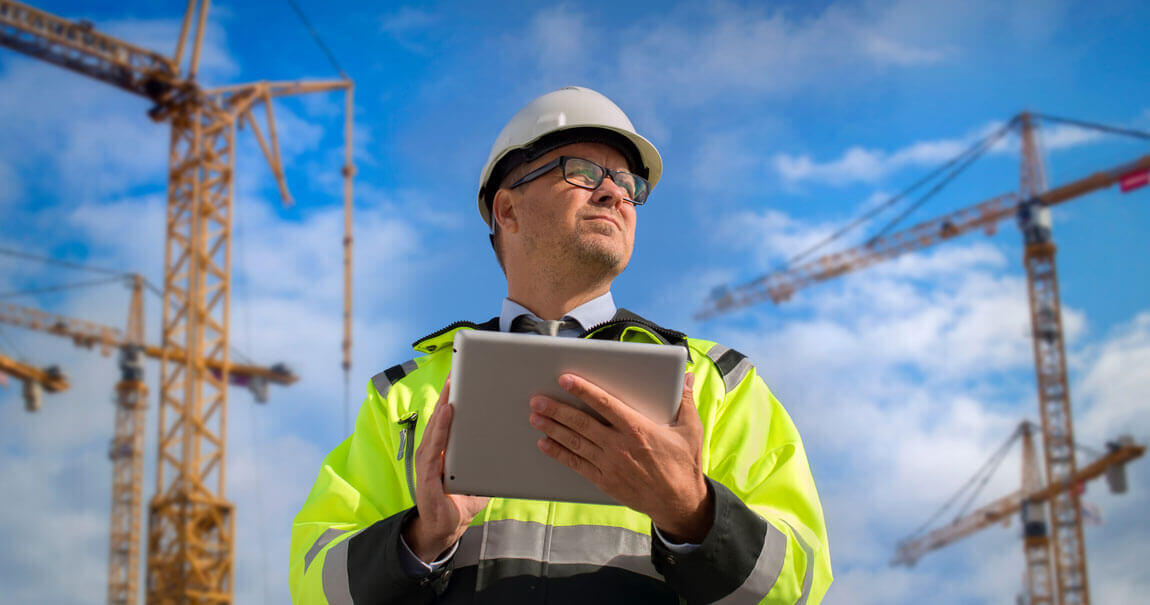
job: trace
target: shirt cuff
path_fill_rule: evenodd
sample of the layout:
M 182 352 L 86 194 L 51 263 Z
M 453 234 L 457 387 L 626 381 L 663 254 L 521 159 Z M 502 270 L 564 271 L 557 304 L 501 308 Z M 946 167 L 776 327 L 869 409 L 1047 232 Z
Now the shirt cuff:
M 425 577 L 435 572 L 445 565 L 454 555 L 459 545 L 458 541 L 442 555 L 437 559 L 430 563 L 425 562 L 415 555 L 406 542 L 401 533 L 399 538 L 401 547 L 401 564 L 403 569 L 409 576 L 418 577 Z
M 667 549 L 676 554 L 685 554 L 693 552 L 700 547 L 700 544 L 690 543 L 691 542 L 678 543 L 672 542 L 667 539 L 653 523 L 652 525 L 656 537 Z

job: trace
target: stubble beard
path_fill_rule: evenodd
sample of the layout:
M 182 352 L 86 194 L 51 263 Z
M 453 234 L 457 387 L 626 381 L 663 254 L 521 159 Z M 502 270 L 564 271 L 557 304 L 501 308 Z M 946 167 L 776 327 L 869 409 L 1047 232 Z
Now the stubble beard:
M 597 235 L 610 235 L 613 227 L 605 225 L 588 224 L 591 233 L 576 233 L 563 241 L 544 243 L 537 240 L 530 246 L 535 254 L 544 254 L 549 257 L 547 265 L 553 269 L 545 277 L 557 286 L 568 285 L 574 280 L 594 284 L 612 280 L 620 274 L 629 260 L 621 248 L 600 240 Z
M 624 246 L 602 241 L 597 235 L 611 236 L 615 227 L 595 223 L 591 223 L 584 226 L 593 233 L 578 233 L 570 240 L 571 252 L 574 257 L 576 267 L 580 268 L 584 278 L 596 282 L 605 280 L 610 281 L 619 275 L 625 267 L 629 259 L 625 257 Z

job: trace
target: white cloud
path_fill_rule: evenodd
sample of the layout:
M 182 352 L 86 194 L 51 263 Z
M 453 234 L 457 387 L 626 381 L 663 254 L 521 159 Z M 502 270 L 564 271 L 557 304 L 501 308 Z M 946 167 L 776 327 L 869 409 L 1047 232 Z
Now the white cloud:
M 563 73 L 568 77 L 575 75 L 584 75 L 589 71 L 579 67 L 588 65 L 586 49 L 596 47 L 598 33 L 587 24 L 585 13 L 578 12 L 566 5 L 559 5 L 552 8 L 542 10 L 533 16 L 529 28 L 529 38 L 531 46 L 537 54 L 537 60 L 541 70 L 547 73 Z
M 124 183 L 154 182 L 167 176 L 169 125 L 155 123 L 146 116 L 151 102 L 80 74 L 15 54 L 5 53 L 0 79 L 0 89 L 16 93 L 0 95 L 0 127 L 6 135 L 0 146 L 0 166 L 5 165 L 23 174 L 50 174 L 53 181 L 46 186 L 70 202 L 121 193 Z M 180 20 L 125 20 L 96 23 L 97 30 L 163 54 L 171 55 L 180 27 Z M 226 47 L 226 34 L 220 23 L 211 19 L 205 34 L 199 73 L 201 82 L 222 81 L 239 73 Z
M 436 41 L 431 33 L 440 21 L 440 17 L 433 12 L 409 6 L 403 6 L 393 13 L 382 16 L 380 20 L 380 30 L 391 37 L 402 47 L 411 52 L 421 54 L 425 54 L 430 51 L 429 47 Z
M 1150 403 L 1145 398 L 1150 392 L 1150 312 L 1143 312 L 1124 325 L 1116 327 L 1108 340 L 1094 350 L 1087 352 L 1087 368 L 1077 386 L 1076 394 L 1079 409 L 1086 410 L 1077 432 L 1087 442 L 1098 443 L 1124 433 L 1133 435 L 1143 442 L 1150 440 Z
M 970 134 L 959 138 L 917 141 L 891 152 L 852 145 L 837 158 L 821 162 L 806 154 L 776 153 L 771 159 L 772 166 L 787 185 L 809 182 L 832 186 L 841 186 L 857 183 L 876 183 L 901 170 L 909 168 L 932 168 L 940 166 L 958 156 L 979 141 L 997 131 L 1002 126 L 1002 122 L 989 122 Z M 1040 146 L 1045 151 L 1060 151 L 1096 142 L 1105 136 L 1100 132 L 1070 125 L 1056 124 L 1038 129 Z M 992 154 L 1017 154 L 1019 147 L 1017 135 L 1012 133 L 991 146 L 987 151 Z
M 776 265 L 822 242 L 834 232 L 835 226 L 828 223 L 810 225 L 795 219 L 785 212 L 769 209 L 762 212 L 741 212 L 725 214 L 717 226 L 714 237 L 716 242 L 723 242 L 748 253 L 749 261 L 742 264 L 762 268 Z
M 853 9 L 834 5 L 813 15 L 800 18 L 781 10 L 773 11 L 722 4 L 672 13 L 671 18 L 642 26 L 621 50 L 619 68 L 625 81 L 642 82 L 641 94 L 656 94 L 674 104 L 693 106 L 715 97 L 736 94 L 748 99 L 774 96 L 828 83 L 838 77 L 849 77 L 861 65 L 867 72 L 889 66 L 903 67 L 937 62 L 945 58 L 947 50 L 927 40 L 914 40 L 911 32 L 882 27 L 885 17 L 900 7 L 889 3 Z
M 1064 124 L 1056 124 L 1039 130 L 1039 138 L 1041 147 L 1051 151 L 1068 149 L 1097 141 L 1108 135 L 1100 131 Z
M 932 64 L 943 60 L 947 53 L 938 49 L 931 49 L 917 48 L 902 42 L 881 36 L 863 37 L 862 45 L 866 52 L 880 64 L 884 63 L 900 66 L 910 66 L 922 64 Z
M 228 35 L 222 21 L 227 19 L 227 14 L 218 7 L 212 8 L 204 35 L 197 71 L 197 80 L 207 88 L 224 84 L 239 74 L 240 69 L 228 50 Z M 174 54 L 181 26 L 181 19 L 157 20 L 124 19 L 112 21 L 103 21 L 96 24 L 98 30 L 112 36 L 169 57 Z M 191 29 L 185 46 L 181 72 L 185 75 L 195 38 Z

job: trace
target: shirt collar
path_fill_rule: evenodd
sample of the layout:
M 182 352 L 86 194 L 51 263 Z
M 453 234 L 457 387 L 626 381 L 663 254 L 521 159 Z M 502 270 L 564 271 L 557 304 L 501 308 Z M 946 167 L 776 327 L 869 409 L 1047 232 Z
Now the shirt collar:
M 614 317 L 617 309 L 610 291 L 585 303 L 569 311 L 565 316 L 578 322 L 584 330 L 608 321 Z M 537 319 L 542 319 L 525 307 L 509 298 L 504 298 L 500 318 L 500 331 L 508 333 L 512 321 L 520 315 L 526 314 Z

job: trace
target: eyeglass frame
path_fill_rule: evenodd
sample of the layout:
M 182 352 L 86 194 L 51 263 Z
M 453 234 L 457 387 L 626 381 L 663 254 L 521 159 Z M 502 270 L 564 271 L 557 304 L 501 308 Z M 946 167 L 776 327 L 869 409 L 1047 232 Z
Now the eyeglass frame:
M 513 189 L 539 178 L 557 167 L 562 167 L 564 181 L 574 186 L 591 191 L 598 189 L 606 178 L 610 177 L 613 182 L 622 189 L 626 189 L 615 179 L 615 175 L 622 174 L 628 174 L 641 181 L 646 185 L 646 194 L 649 195 L 651 188 L 650 182 L 637 174 L 621 170 L 612 170 L 587 159 L 574 156 L 561 156 L 528 173 L 509 186 L 508 189 Z M 572 159 L 583 161 L 595 166 L 604 171 L 598 182 L 594 187 L 590 187 L 571 182 L 566 176 L 566 161 Z M 642 201 L 637 201 L 624 196 L 623 200 L 637 206 L 646 204 L 646 195 Z

